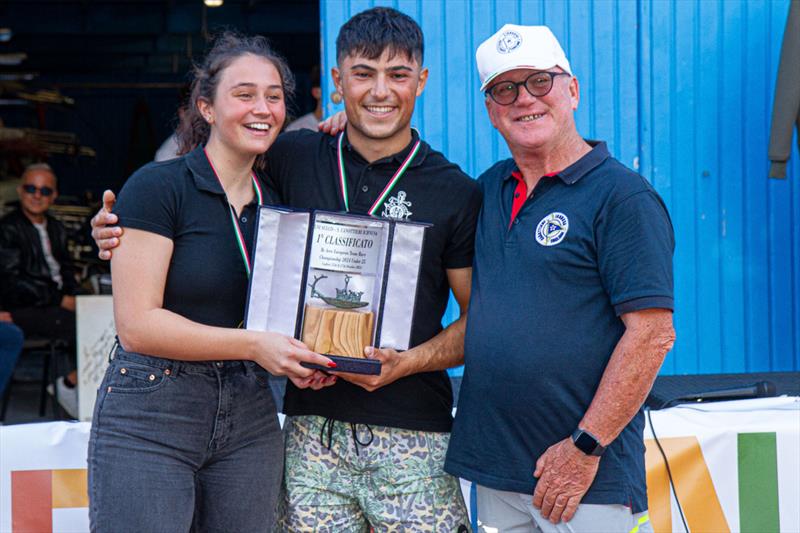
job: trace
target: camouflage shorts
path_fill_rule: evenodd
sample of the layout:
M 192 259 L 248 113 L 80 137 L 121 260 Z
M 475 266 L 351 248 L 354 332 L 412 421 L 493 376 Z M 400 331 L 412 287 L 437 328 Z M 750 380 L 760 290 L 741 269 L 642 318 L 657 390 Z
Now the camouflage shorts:
M 363 533 L 373 528 L 375 532 L 469 532 L 469 522 L 458 479 L 445 473 L 442 468 L 449 439 L 449 433 L 425 432 L 331 421 L 314 415 L 286 418 L 285 494 L 279 513 L 279 531 L 307 532 Z

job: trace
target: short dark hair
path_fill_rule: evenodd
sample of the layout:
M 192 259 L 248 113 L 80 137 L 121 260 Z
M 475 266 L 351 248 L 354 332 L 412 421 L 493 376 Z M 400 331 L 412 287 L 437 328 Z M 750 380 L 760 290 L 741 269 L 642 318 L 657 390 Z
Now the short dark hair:
M 351 55 L 362 55 L 370 59 L 376 59 L 387 49 L 391 56 L 401 53 L 423 65 L 424 41 L 422 31 L 418 24 L 409 16 L 394 9 L 385 7 L 375 7 L 359 13 L 348 20 L 341 28 L 337 37 L 336 44 L 337 62 L 341 63 L 344 58 Z

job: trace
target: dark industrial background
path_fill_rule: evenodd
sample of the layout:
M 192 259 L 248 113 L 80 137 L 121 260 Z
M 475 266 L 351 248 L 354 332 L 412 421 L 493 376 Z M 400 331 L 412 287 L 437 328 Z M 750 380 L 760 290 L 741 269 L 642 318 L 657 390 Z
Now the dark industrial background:
M 24 128 L 58 133 L 57 142 L 75 145 L 52 150 L 42 156 L 57 170 L 62 194 L 85 201 L 86 195 L 94 196 L 107 187 L 117 190 L 132 171 L 151 160 L 156 149 L 174 128 L 181 87 L 188 83 L 192 62 L 201 59 L 211 36 L 227 28 L 265 36 L 288 61 L 297 78 L 297 96 L 291 110 L 297 115 L 310 111 L 314 105 L 309 93 L 309 70 L 320 61 L 319 6 L 317 0 L 225 0 L 221 7 L 207 8 L 201 0 L 6 0 L 0 3 L 0 28 L 10 29 L 10 37 L 0 29 L 0 117 L 5 128 Z M 22 167 L 40 147 L 3 142 L 0 146 L 0 180 L 17 177 Z

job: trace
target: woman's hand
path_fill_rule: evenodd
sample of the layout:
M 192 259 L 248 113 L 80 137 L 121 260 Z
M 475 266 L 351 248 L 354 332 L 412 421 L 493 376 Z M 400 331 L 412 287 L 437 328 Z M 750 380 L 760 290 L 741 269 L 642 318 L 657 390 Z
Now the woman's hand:
M 289 378 L 295 386 L 302 389 L 305 388 L 310 388 L 314 390 L 319 390 L 328 386 L 335 384 L 337 380 L 336 376 L 326 374 L 318 370 L 315 370 L 311 377 L 305 378 L 297 378 L 289 376 Z
M 332 360 L 312 351 L 302 342 L 293 338 L 273 332 L 258 332 L 256 353 L 254 358 L 255 362 L 274 375 L 287 376 L 298 386 L 311 387 L 322 385 L 321 381 L 323 376 L 321 372 L 300 365 L 304 362 L 310 363 L 333 369 L 337 366 Z

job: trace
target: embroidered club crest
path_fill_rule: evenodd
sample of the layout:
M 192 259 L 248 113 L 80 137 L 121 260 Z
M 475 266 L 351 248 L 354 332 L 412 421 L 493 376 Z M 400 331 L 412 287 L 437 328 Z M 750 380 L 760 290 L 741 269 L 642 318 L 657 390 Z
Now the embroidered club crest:
M 408 209 L 412 204 L 411 202 L 406 200 L 406 191 L 398 191 L 397 196 L 395 197 L 391 197 L 384 203 L 383 210 L 381 214 L 382 217 L 398 220 L 408 220 L 412 212 Z
M 547 246 L 553 246 L 558 244 L 564 240 L 569 228 L 569 222 L 567 216 L 559 212 L 553 212 L 542 219 L 537 226 L 535 234 L 535 238 L 540 245 Z
M 509 53 L 515 49 L 520 45 L 522 40 L 520 35 L 516 32 L 512 31 L 505 31 L 499 38 L 497 42 L 497 51 L 504 54 Z

